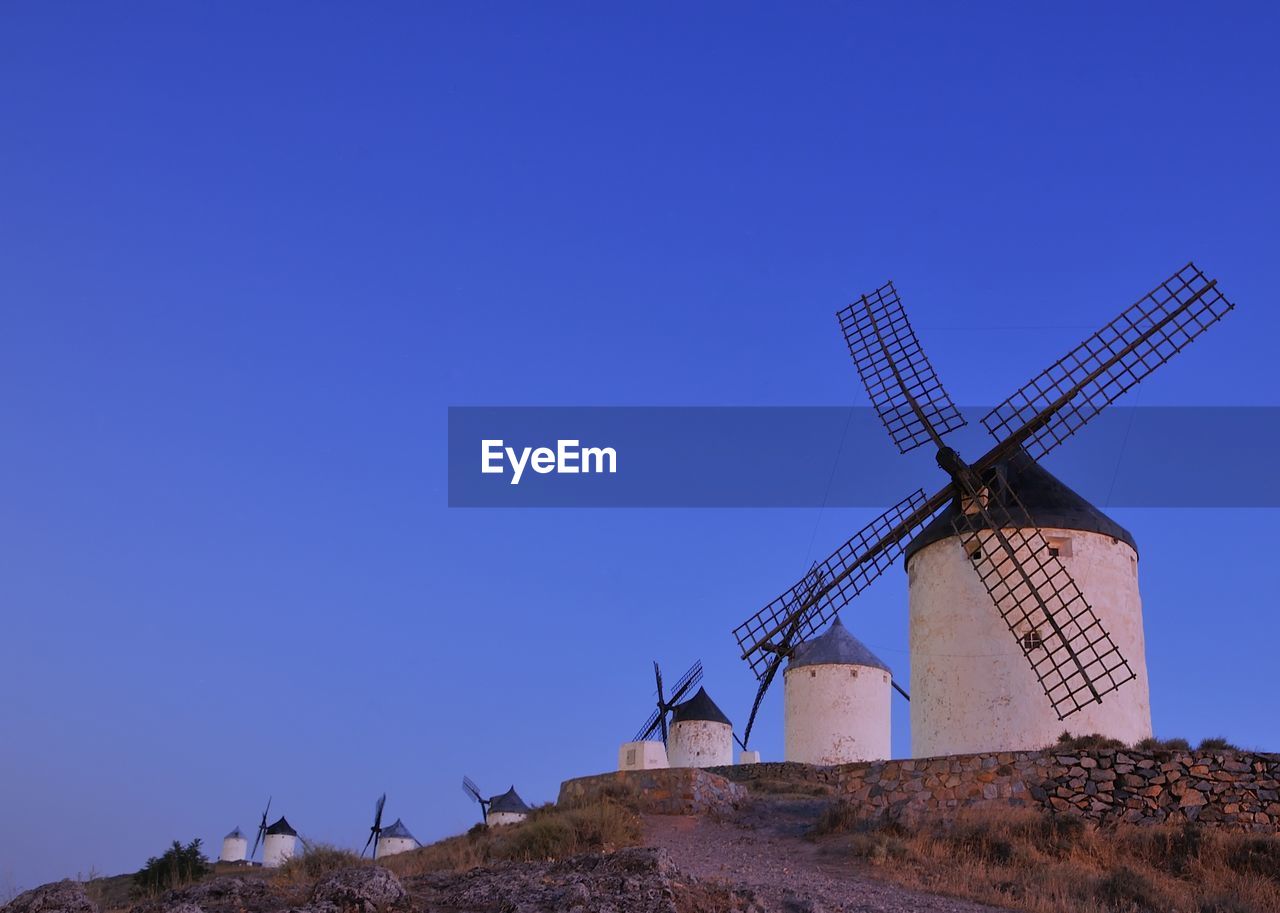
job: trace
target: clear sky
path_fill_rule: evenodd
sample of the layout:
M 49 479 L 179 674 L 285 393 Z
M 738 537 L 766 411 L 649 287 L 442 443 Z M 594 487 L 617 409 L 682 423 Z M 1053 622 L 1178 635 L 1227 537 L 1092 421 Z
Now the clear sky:
M 1070 5 L 661 4 L 623 13 L 599 4 L 55 4 L 7 3 L 0 15 L 0 853 L 0 889 L 81 873 L 130 871 L 170 841 L 252 827 L 266 797 L 307 837 L 358 846 L 377 795 L 424 841 L 461 830 L 477 818 L 457 780 L 546 802 L 564 778 L 608 769 L 649 708 L 651 659 L 675 674 L 700 656 L 712 696 L 738 722 L 755 692 L 728 631 L 874 514 L 872 510 L 451 510 L 446 507 L 445 422 L 449 404 L 864 404 L 832 312 L 892 276 L 957 402 L 994 403 L 1192 257 L 1218 279 L 1239 310 L 1125 401 L 1133 404 L 1277 404 L 1274 344 L 1280 325 L 1280 100 L 1274 4 Z M 1115 510 L 1139 543 L 1156 731 L 1277 748 L 1274 511 Z M 905 574 L 893 570 L 844 615 L 848 625 L 906 678 Z M 767 758 L 782 754 L 780 692 L 768 702 L 755 739 Z M 895 752 L 907 753 L 906 705 L 895 698 Z

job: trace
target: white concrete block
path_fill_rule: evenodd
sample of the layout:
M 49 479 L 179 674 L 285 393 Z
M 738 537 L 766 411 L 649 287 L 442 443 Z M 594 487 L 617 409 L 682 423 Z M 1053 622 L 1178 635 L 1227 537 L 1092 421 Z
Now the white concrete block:
M 666 748 L 661 741 L 640 741 L 623 743 L 619 750 L 618 770 L 636 770 L 665 768 L 669 766 Z

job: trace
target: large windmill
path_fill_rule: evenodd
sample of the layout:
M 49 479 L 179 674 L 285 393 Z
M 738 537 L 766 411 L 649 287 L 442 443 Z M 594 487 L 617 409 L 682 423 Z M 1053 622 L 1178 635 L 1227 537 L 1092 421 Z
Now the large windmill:
M 1189 263 L 986 415 L 981 421 L 998 443 L 970 464 L 944 442 L 944 436 L 966 424 L 923 352 L 891 282 L 837 313 L 857 371 L 890 437 L 903 453 L 931 442 L 950 481 L 930 497 L 918 489 L 871 522 L 783 594 L 735 629 L 733 635 L 760 684 L 743 742 L 747 740 L 762 699 L 787 654 L 820 629 L 902 555 L 913 537 L 942 509 L 951 505 L 931 526 L 931 535 L 955 540 L 986 596 L 987 614 L 1008 630 L 1044 695 L 1039 706 L 1060 721 L 1096 704 L 1136 677 L 1132 668 L 1064 563 L 1061 547 L 1047 538 L 1024 502 L 1025 492 L 1047 490 L 1091 508 L 1036 462 L 1229 312 L 1233 307 L 1195 265 Z M 913 734 L 920 684 L 913 671 Z M 1117 526 L 1104 530 L 1115 540 L 1124 531 Z
M 703 678 L 702 662 L 698 660 L 678 679 L 673 688 L 669 698 L 665 694 L 662 676 L 659 664 L 655 661 L 653 665 L 656 684 L 656 709 L 652 712 L 634 738 L 634 742 L 650 741 L 660 731 L 662 743 L 666 744 L 669 736 L 668 717 Z

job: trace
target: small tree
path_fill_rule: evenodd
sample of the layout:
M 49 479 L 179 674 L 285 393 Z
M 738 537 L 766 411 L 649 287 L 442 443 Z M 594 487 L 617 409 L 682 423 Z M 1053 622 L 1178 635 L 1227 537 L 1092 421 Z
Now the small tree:
M 207 875 L 210 869 L 208 861 L 201 851 L 201 838 L 195 838 L 185 846 L 175 840 L 163 855 L 149 858 L 143 868 L 134 875 L 134 889 L 145 896 L 152 896 L 166 890 L 187 885 Z

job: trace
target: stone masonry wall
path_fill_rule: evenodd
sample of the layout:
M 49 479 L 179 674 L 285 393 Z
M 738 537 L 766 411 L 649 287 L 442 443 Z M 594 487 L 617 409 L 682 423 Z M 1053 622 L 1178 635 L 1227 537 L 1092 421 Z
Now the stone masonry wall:
M 563 781 L 556 804 L 563 806 L 587 802 L 596 796 L 621 793 L 638 800 L 642 811 L 655 814 L 702 814 L 714 812 L 726 812 L 745 802 L 749 793 L 743 786 L 715 773 L 700 768 L 663 768 L 615 772 Z
M 1234 829 L 1280 832 L 1280 754 L 1118 750 L 1048 751 L 1010 752 L 885 761 L 824 767 L 774 762 L 713 769 L 740 784 L 758 780 L 779 780 L 826 785 L 832 792 L 862 806 L 873 816 L 944 818 L 957 808 L 985 804 L 1034 807 L 1080 816 L 1102 823 L 1122 821 L 1141 824 L 1195 822 Z

